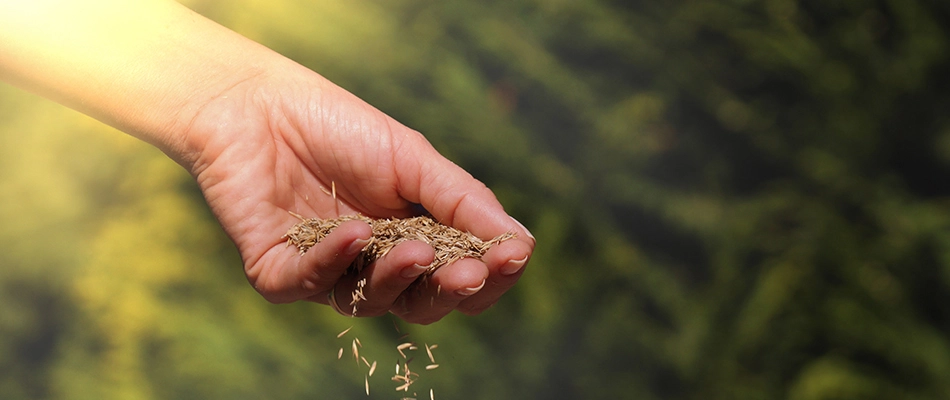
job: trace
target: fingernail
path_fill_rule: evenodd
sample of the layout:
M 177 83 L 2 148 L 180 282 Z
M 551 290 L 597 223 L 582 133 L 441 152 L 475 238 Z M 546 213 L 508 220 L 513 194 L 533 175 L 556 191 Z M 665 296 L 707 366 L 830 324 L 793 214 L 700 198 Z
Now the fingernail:
M 531 239 L 536 241 L 536 239 L 532 233 L 519 221 L 513 217 L 510 218 L 523 229 Z
M 354 256 L 358 254 L 365 248 L 367 244 L 371 241 L 367 239 L 357 239 L 350 244 L 345 251 L 346 256 Z
M 403 269 L 400 273 L 403 278 L 413 278 L 417 277 L 422 274 L 428 270 L 428 266 L 422 265 L 414 264 L 411 266 Z
M 473 295 L 479 291 L 484 287 L 485 283 L 484 279 L 483 282 L 478 286 L 474 288 L 465 288 L 459 289 L 455 291 L 458 295 L 463 296 L 469 296 Z
M 528 256 L 526 256 L 522 259 L 518 260 L 512 260 L 507 263 L 501 267 L 500 272 L 503 275 L 513 275 L 521 271 L 524 266 L 528 260 Z

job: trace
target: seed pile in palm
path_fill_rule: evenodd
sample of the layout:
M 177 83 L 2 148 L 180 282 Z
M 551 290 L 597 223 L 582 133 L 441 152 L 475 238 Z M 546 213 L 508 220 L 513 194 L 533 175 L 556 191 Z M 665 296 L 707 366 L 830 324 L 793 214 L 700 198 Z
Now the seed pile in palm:
M 442 224 L 427 216 L 421 216 L 409 218 L 373 219 L 360 215 L 349 215 L 332 219 L 304 218 L 298 215 L 301 221 L 292 227 L 284 236 L 290 245 L 294 245 L 303 254 L 324 238 L 335 228 L 346 221 L 361 220 L 371 225 L 374 235 L 350 267 L 350 272 L 356 273 L 366 266 L 385 255 L 398 244 L 410 240 L 419 240 L 432 246 L 435 251 L 435 258 L 423 277 L 430 275 L 440 267 L 464 258 L 481 258 L 489 248 L 496 244 L 515 237 L 514 233 L 508 232 L 485 242 L 470 233 Z

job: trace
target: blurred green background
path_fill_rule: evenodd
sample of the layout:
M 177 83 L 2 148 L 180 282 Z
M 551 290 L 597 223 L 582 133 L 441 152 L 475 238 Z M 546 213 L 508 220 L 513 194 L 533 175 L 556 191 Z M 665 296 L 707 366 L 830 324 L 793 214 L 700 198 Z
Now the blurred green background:
M 538 249 L 521 283 L 494 308 L 476 318 L 454 314 L 433 326 L 400 326 L 418 342 L 438 343 L 439 369 L 425 373 L 413 388 L 420 398 L 475 399 L 950 399 L 950 10 L 950 2 L 908 0 L 789 1 L 785 0 L 680 1 L 536 0 L 487 1 L 253 0 L 224 2 L 186 1 L 191 8 L 317 71 L 425 135 L 445 154 L 491 186 L 508 210 L 537 235 Z M 237 254 L 210 215 L 190 177 L 161 153 L 78 113 L 5 85 L 0 90 L 0 399 L 364 399 L 363 376 L 350 359 L 336 360 L 337 350 L 351 342 L 334 336 L 351 324 L 365 346 L 361 353 L 380 362 L 370 399 L 398 399 L 391 377 L 397 335 L 390 317 L 352 321 L 316 304 L 269 305 L 246 283 Z

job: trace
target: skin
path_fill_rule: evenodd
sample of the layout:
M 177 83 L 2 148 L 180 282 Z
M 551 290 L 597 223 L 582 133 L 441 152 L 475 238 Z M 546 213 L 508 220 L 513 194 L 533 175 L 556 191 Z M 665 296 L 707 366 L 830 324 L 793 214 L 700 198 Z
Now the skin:
M 367 278 L 366 301 L 360 303 L 358 316 L 374 316 L 390 312 L 410 322 L 426 324 L 437 321 L 453 310 L 475 315 L 487 309 L 517 282 L 534 249 L 535 240 L 520 223 L 508 216 L 489 188 L 439 154 L 419 132 L 413 131 L 312 71 L 173 2 L 160 0 L 122 1 L 0 0 L 0 79 L 63 103 L 154 145 L 193 174 L 209 206 L 241 254 L 249 282 L 266 299 L 277 304 L 305 300 L 326 304 L 332 292 L 347 314 L 350 294 L 359 279 Z M 434 257 L 433 249 L 423 242 L 404 242 L 355 278 L 343 274 L 373 232 L 361 221 L 346 222 L 302 257 L 280 238 L 298 220 L 289 212 L 326 218 L 357 213 L 377 217 L 407 217 L 418 212 L 420 204 L 439 221 L 487 240 L 506 232 L 515 232 L 518 237 L 493 247 L 481 260 L 465 259 L 437 270 L 428 286 L 410 286 Z M 325 193 L 335 187 L 336 199 Z

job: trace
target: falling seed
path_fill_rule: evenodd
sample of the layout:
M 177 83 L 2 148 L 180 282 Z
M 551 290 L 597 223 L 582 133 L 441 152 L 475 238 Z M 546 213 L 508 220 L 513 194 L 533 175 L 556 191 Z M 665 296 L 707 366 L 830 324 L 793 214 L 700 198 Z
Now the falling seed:
M 372 376 L 373 375 L 377 365 L 377 363 L 375 360 L 370 367 L 368 374 L 370 376 Z
M 341 359 L 344 351 L 345 350 L 341 347 L 338 352 L 338 360 Z
M 398 376 L 400 371 L 400 364 L 397 362 L 395 366 L 395 372 L 396 376 Z
M 356 340 L 355 339 L 352 343 L 352 351 L 354 356 L 357 360 L 358 363 L 359 359 L 359 353 Z
M 412 343 L 406 342 L 408 343 L 404 343 L 397 346 L 397 350 L 403 358 L 406 358 L 406 354 L 402 351 L 404 350 L 412 347 Z
M 367 396 L 370 394 L 370 390 L 368 381 L 368 377 L 364 376 L 365 388 L 366 394 Z
M 337 338 L 340 338 L 350 331 L 352 328 L 352 326 L 348 328 L 341 332 L 337 335 Z
M 362 347 L 362 345 L 359 339 L 357 338 L 355 338 L 355 343 L 360 347 Z
M 441 285 L 440 283 L 437 287 L 437 296 L 441 294 Z
M 439 364 L 430 364 L 425 367 L 426 370 L 433 370 L 439 367 Z
M 370 367 L 370 364 L 365 357 L 361 357 L 362 360 L 367 367 Z
M 430 400 L 434 400 L 434 390 L 430 388 Z
M 426 344 L 425 346 L 427 354 L 430 360 L 430 362 L 435 363 L 434 357 L 432 352 L 431 351 L 431 347 L 430 347 Z
M 331 194 L 333 199 L 335 200 L 337 199 L 336 190 L 335 181 L 331 181 Z

